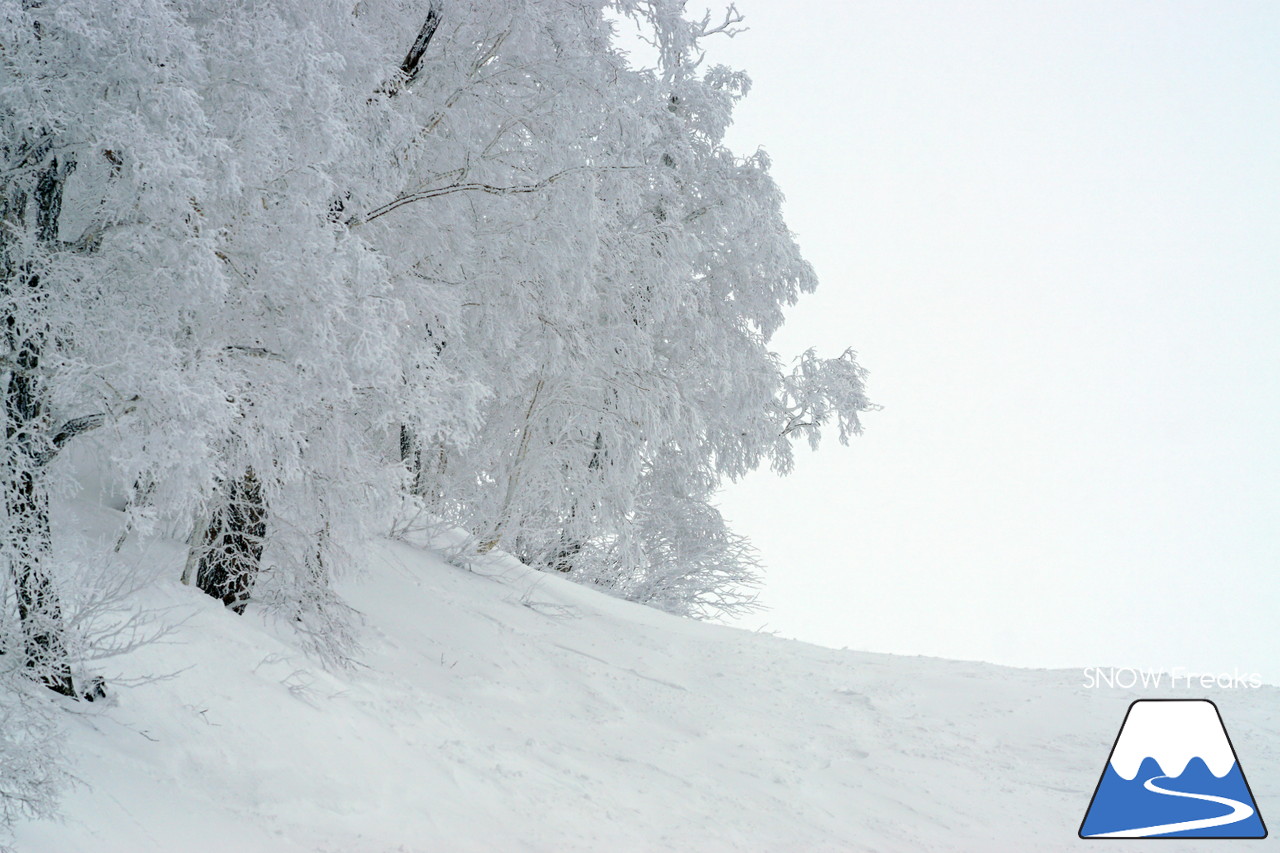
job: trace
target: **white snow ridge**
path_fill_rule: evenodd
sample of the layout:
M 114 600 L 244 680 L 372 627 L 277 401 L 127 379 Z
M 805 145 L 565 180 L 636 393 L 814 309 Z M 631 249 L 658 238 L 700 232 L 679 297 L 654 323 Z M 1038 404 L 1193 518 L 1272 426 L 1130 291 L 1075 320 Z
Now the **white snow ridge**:
M 1200 757 L 1216 777 L 1224 777 L 1235 763 L 1234 754 L 1215 706 L 1207 700 L 1194 701 L 1144 701 L 1135 703 L 1127 716 L 1110 761 L 1116 773 L 1128 781 L 1136 777 L 1143 759 L 1150 757 L 1156 761 L 1165 775 L 1175 777 L 1181 775 L 1192 758 Z

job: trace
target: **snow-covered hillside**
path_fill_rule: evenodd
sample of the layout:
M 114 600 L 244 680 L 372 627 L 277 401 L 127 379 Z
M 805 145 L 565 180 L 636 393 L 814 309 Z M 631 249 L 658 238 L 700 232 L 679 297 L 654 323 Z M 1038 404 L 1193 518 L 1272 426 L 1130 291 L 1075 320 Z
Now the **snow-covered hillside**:
M 1060 850 L 1082 845 L 1075 834 L 1132 694 L 1117 690 L 1084 690 L 1077 672 L 1016 670 L 983 664 L 838 651 L 678 618 L 605 596 L 495 554 L 458 568 L 427 549 L 387 540 L 368 550 L 366 574 L 346 581 L 342 593 L 363 614 L 361 666 L 350 672 L 328 672 L 303 654 L 291 632 L 253 608 L 242 618 L 177 579 L 184 548 L 160 540 L 134 556 L 158 577 L 145 591 L 145 603 L 179 626 L 168 640 L 103 664 L 117 685 L 112 703 L 66 703 L 63 724 L 79 784 L 64 798 L 64 822 L 22 822 L 15 847 L 23 853 L 256 852 L 388 853 L 392 851 L 777 851 Z M 1265 819 L 1280 801 L 1280 732 L 1274 688 L 1215 694 Z M 167 674 L 174 677 L 127 687 L 127 678 Z M 89 524 L 109 522 L 110 510 L 94 509 Z

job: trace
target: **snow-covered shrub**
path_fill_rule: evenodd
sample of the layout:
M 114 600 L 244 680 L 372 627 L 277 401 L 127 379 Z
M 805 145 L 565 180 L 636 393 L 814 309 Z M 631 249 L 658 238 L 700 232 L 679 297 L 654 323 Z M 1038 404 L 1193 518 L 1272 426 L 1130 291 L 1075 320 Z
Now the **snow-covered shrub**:
M 0 658 L 0 724 L 0 850 L 4 850 L 8 827 L 19 818 L 50 817 L 55 814 L 59 792 L 68 780 L 67 760 L 62 747 L 59 729 L 46 699 L 32 695 L 30 682 L 20 674 L 13 671 L 13 661 Z

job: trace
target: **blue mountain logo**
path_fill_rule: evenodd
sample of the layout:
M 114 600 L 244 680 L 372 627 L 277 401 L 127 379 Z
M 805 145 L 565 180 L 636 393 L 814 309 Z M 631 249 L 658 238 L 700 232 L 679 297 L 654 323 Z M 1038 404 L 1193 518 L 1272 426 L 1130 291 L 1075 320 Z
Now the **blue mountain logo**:
M 1136 700 L 1130 706 L 1079 831 L 1080 838 L 1264 838 L 1268 835 L 1215 703 L 1207 700 L 1160 700 Z

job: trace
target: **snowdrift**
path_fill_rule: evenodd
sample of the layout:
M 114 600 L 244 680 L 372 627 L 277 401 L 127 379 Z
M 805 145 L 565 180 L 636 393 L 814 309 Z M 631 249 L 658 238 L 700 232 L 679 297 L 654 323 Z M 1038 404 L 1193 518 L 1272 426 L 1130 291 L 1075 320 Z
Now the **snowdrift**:
M 268 853 L 425 853 L 429 851 L 1041 851 L 1077 848 L 1076 832 L 1133 693 L 1082 688 L 1079 672 L 1012 669 L 983 664 L 838 651 L 678 618 L 611 598 L 496 554 L 455 566 L 428 548 L 386 540 L 369 547 L 364 575 L 344 582 L 341 593 L 362 614 L 360 664 L 349 671 L 328 671 L 303 653 L 292 630 L 252 606 L 243 618 L 177 581 L 184 551 L 178 543 L 155 540 L 128 553 L 156 579 L 136 599 L 174 628 L 169 638 L 102 664 L 114 686 L 111 702 L 92 705 L 64 702 L 63 725 L 77 783 L 64 797 L 62 820 L 19 823 L 15 848 L 23 853 Z M 1264 816 L 1280 802 L 1275 688 L 1215 693 Z M 96 508 L 87 524 L 110 522 L 111 510 Z

